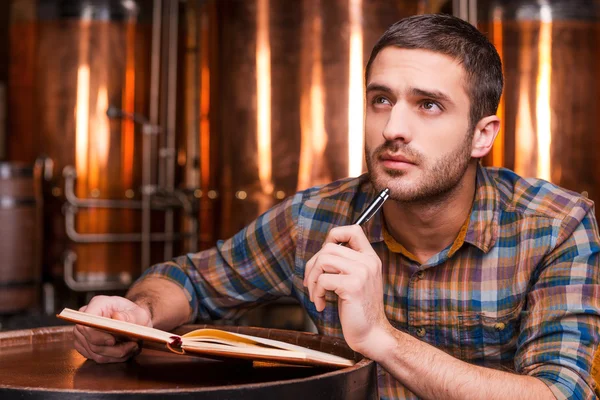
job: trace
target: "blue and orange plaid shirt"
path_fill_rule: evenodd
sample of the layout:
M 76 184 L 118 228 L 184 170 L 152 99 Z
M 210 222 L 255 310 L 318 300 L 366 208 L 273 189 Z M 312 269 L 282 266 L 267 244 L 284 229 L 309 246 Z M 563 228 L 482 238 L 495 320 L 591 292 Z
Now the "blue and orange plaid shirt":
M 381 212 L 364 225 L 365 233 L 382 262 L 385 312 L 392 325 L 466 362 L 534 376 L 544 381 L 558 398 L 593 399 L 596 387 L 591 375 L 592 361 L 599 344 L 600 302 L 599 236 L 592 201 L 541 180 L 521 178 L 509 170 L 478 167 L 475 199 L 470 216 L 453 244 L 422 265 L 386 232 Z M 317 312 L 303 283 L 305 264 L 321 248 L 329 229 L 351 223 L 377 194 L 365 175 L 300 192 L 272 208 L 230 239 L 218 242 L 215 248 L 154 266 L 141 278 L 162 277 L 178 283 L 187 294 L 192 311 L 190 319 L 234 319 L 246 310 L 284 296 L 293 296 L 304 306 L 321 334 L 342 337 L 335 294 L 328 293 L 326 310 Z M 379 396 L 384 399 L 417 398 L 384 370 L 379 368 Z

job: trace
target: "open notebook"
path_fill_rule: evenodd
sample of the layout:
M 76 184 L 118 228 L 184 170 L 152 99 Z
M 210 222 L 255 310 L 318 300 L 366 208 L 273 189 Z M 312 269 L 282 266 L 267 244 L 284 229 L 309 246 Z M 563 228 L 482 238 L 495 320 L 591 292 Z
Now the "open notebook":
M 192 353 L 209 357 L 248 359 L 248 360 L 267 361 L 305 365 L 339 367 L 346 367 L 354 365 L 354 361 L 330 354 L 275 340 L 242 334 L 229 332 L 217 329 L 198 329 L 181 336 L 169 332 L 77 311 L 66 308 L 56 317 L 75 323 L 107 331 L 119 335 L 163 344 L 171 351 L 178 354 Z

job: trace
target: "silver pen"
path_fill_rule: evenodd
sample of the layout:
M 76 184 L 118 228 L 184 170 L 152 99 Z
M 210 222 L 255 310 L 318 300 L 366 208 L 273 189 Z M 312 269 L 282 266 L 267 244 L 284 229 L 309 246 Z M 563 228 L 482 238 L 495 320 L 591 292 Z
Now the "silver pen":
M 358 218 L 354 223 L 356 225 L 360 225 L 366 222 L 374 216 L 388 198 L 389 196 L 389 188 L 383 189 L 371 203 L 361 214 Z
M 366 222 L 374 216 L 388 198 L 389 196 L 389 190 L 390 189 L 386 188 L 380 192 L 377 196 L 361 214 L 354 223 L 354 225 L 360 225 Z M 339 242 L 338 245 L 344 245 L 348 242 Z

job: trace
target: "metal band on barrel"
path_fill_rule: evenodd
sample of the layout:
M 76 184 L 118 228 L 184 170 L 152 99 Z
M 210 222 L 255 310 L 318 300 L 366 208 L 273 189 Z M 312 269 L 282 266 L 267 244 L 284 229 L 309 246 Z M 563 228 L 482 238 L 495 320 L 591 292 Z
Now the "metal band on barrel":
M 20 288 L 24 287 L 33 286 L 39 283 L 33 280 L 28 280 L 26 281 L 15 281 L 1 282 L 0 280 L 0 288 Z
M 35 198 L 17 198 L 5 196 L 0 196 L 0 209 L 5 209 L 16 208 L 20 206 L 35 206 L 36 202 Z
M 23 165 L 19 164 L 9 163 L 0 163 L 0 179 L 6 179 L 14 177 L 33 177 L 33 168 L 24 164 Z

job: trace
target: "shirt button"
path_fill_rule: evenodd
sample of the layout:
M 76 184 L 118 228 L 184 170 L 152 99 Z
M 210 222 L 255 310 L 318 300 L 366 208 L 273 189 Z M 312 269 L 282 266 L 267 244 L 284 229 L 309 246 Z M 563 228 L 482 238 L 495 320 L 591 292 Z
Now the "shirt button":
M 425 328 L 421 327 L 416 330 L 416 335 L 421 338 L 425 336 L 426 334 L 426 332 Z
M 505 329 L 505 324 L 501 322 L 499 322 L 494 325 L 494 329 L 497 331 L 501 331 Z
M 424 271 L 419 271 L 416 275 L 418 279 L 423 279 L 424 275 Z

